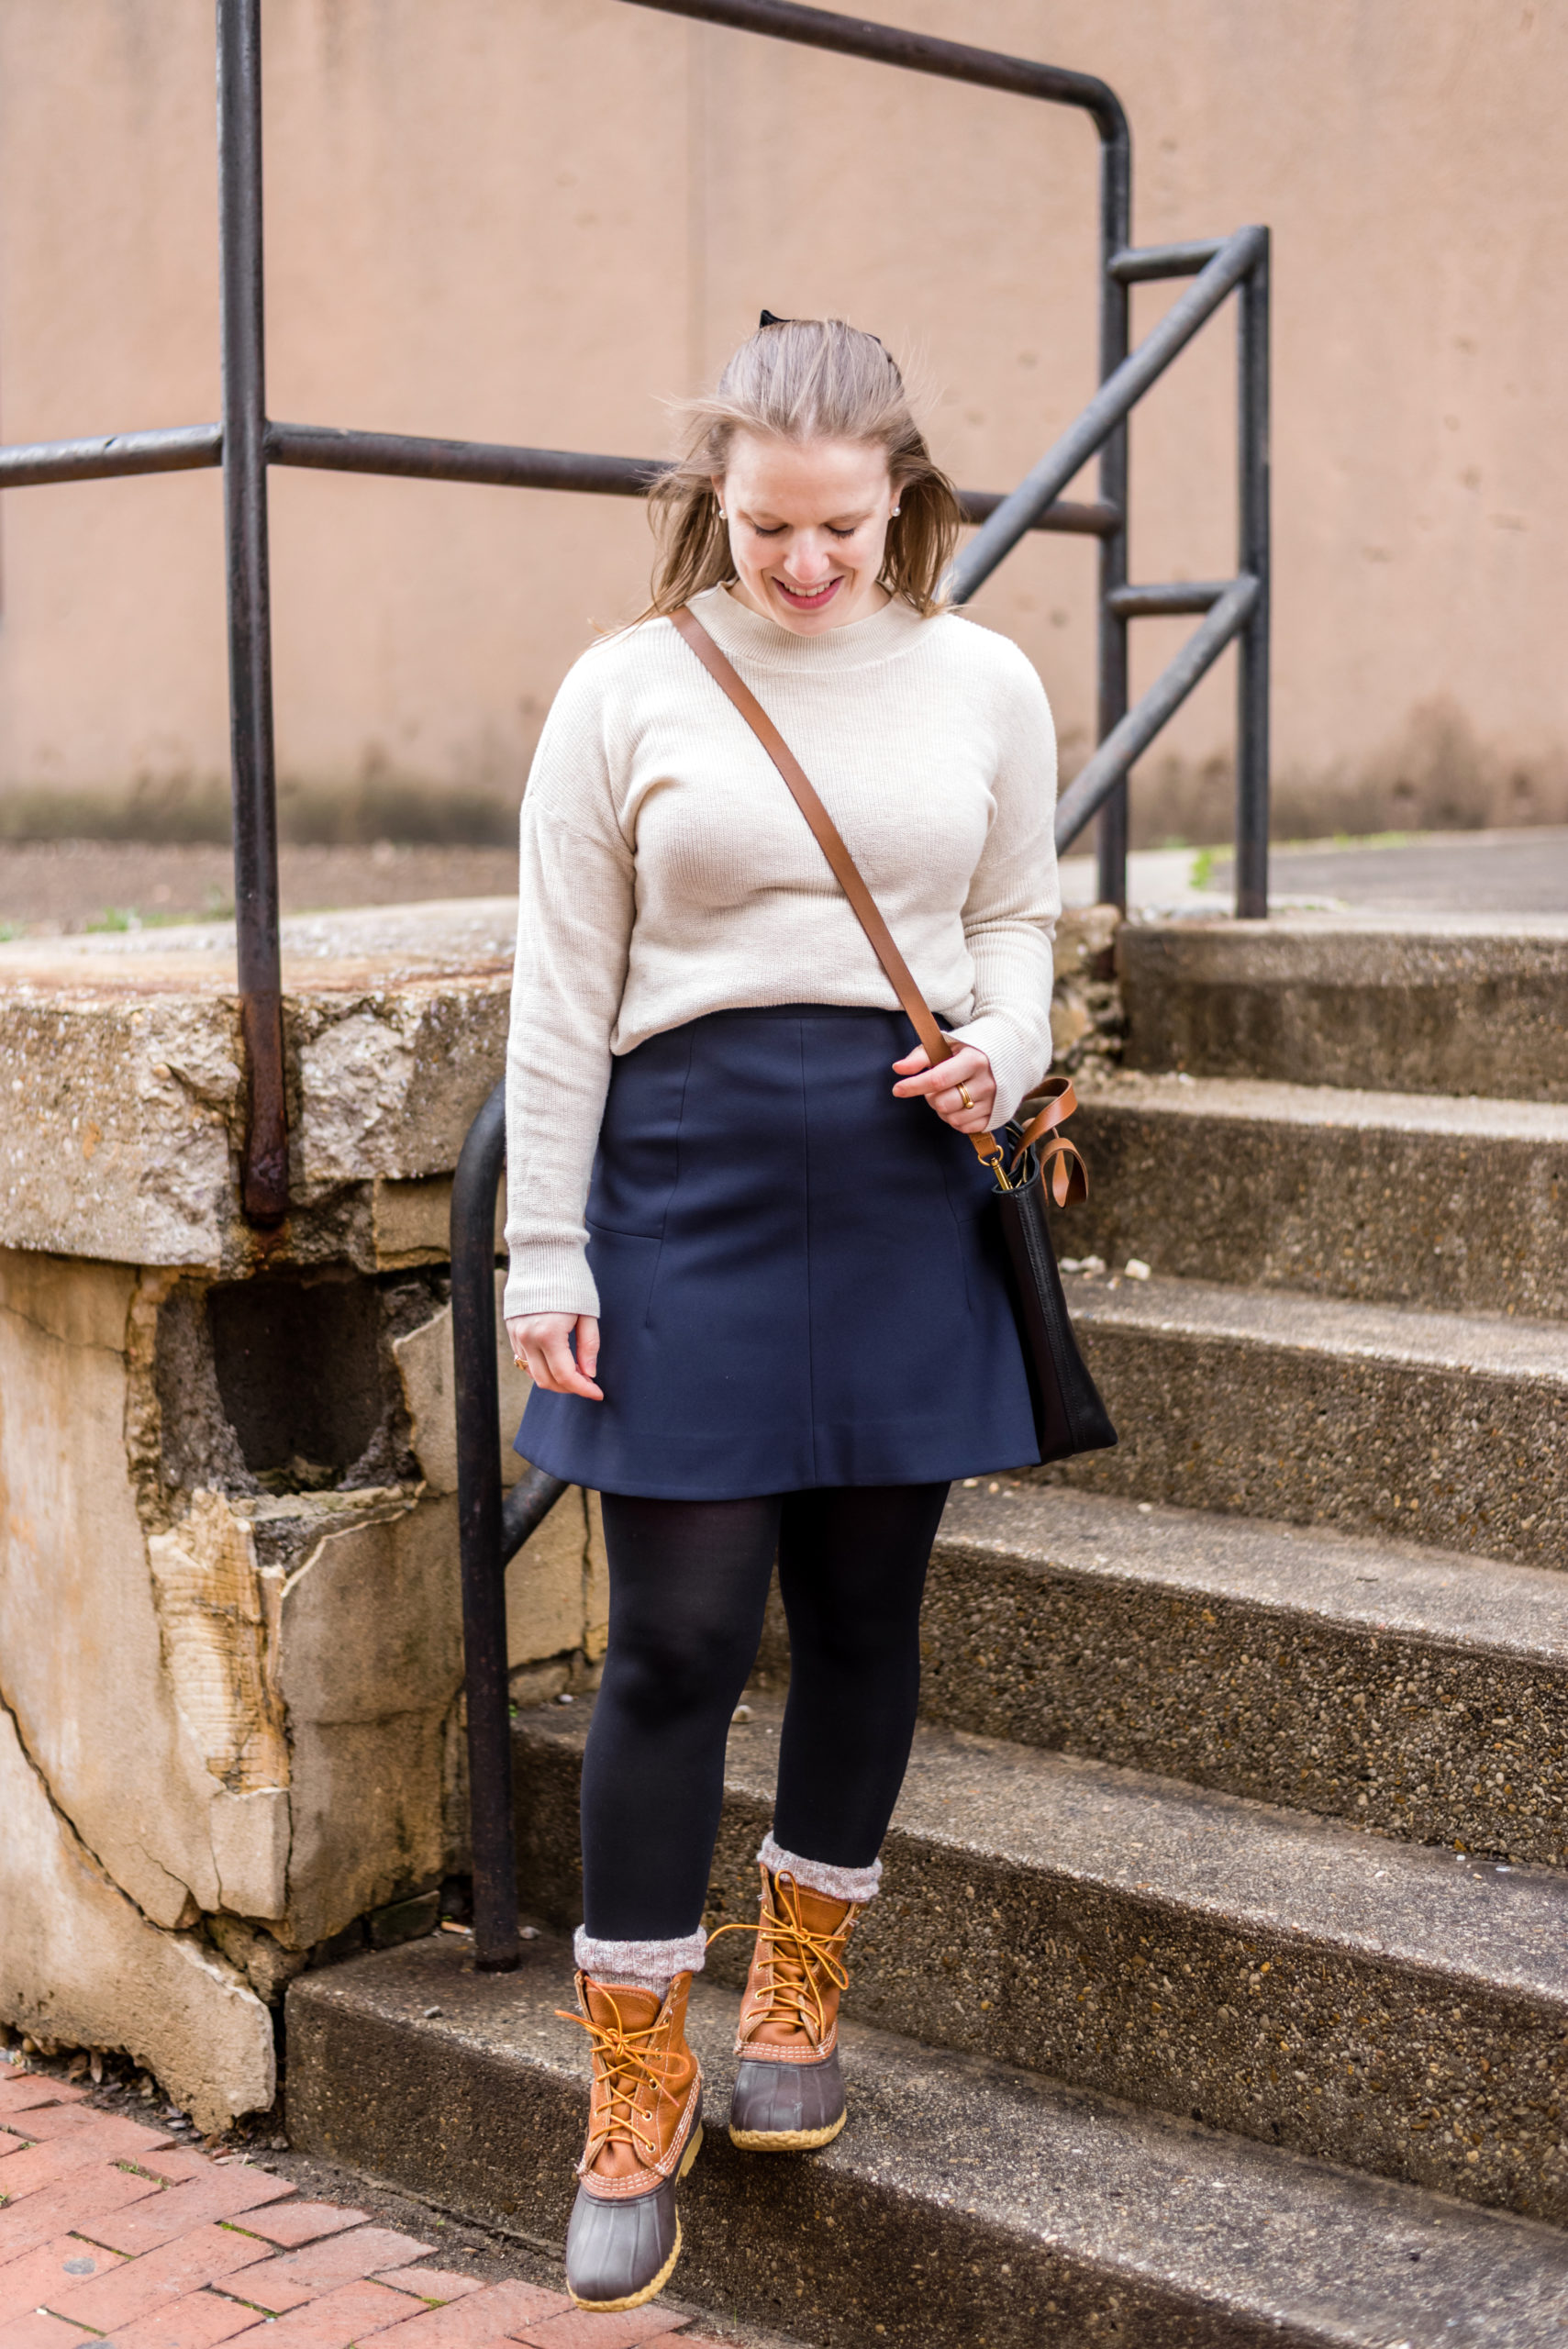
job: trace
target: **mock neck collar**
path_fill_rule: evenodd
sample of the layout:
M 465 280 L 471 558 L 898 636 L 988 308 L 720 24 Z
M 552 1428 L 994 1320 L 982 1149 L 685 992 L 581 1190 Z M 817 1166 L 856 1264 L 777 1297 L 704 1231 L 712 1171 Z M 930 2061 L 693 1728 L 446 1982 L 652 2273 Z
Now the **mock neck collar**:
M 726 653 L 757 666 L 799 674 L 826 674 L 868 666 L 894 658 L 909 649 L 926 621 L 901 597 L 894 596 L 875 614 L 810 637 L 800 635 L 743 604 L 727 586 L 717 586 L 694 596 L 691 608 Z

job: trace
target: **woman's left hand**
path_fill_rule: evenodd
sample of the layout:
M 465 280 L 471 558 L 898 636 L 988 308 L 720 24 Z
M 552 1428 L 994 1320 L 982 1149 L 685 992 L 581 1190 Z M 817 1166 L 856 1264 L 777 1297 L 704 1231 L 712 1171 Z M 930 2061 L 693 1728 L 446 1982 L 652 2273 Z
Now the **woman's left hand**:
M 944 1121 L 960 1132 L 975 1133 L 991 1129 L 996 1092 L 995 1081 L 987 1057 L 978 1048 L 958 1043 L 951 1057 L 933 1071 L 923 1045 L 892 1065 L 901 1080 L 892 1090 L 899 1097 L 926 1097 Z

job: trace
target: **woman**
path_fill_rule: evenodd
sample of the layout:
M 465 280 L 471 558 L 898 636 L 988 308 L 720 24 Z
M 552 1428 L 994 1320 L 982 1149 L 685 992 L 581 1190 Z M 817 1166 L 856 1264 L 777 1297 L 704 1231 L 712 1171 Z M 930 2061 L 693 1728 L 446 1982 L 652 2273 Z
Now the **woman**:
M 523 807 L 519 923 L 508 1063 L 508 1336 L 534 1384 L 517 1446 L 535 1464 L 602 1493 L 611 1589 L 608 1646 L 582 1777 L 584 1923 L 577 1937 L 578 1993 L 594 2053 L 592 2117 L 566 2253 L 573 2297 L 588 2308 L 633 2307 L 662 2288 L 679 2254 L 675 2190 L 701 2144 L 700 2077 L 683 2029 L 721 1804 L 727 1729 L 755 1655 L 776 1552 L 793 1665 L 729 2128 L 742 2148 L 793 2151 L 828 2143 L 845 2121 L 835 2029 L 850 1929 L 879 1885 L 879 1850 L 906 1768 L 917 1714 L 919 1601 L 950 1480 L 1038 1459 L 1030 1399 L 984 1171 L 965 1136 L 1001 1126 L 1049 1066 L 1054 873 L 1054 731 L 1039 678 L 1013 644 L 940 607 L 937 589 L 961 520 L 882 343 L 837 321 L 763 319 L 691 421 L 687 452 L 655 495 L 662 546 L 650 611 L 573 667 L 545 725 Z M 818 846 L 762 746 L 667 616 L 687 605 L 772 717 L 825 801 L 955 1052 L 933 1070 Z

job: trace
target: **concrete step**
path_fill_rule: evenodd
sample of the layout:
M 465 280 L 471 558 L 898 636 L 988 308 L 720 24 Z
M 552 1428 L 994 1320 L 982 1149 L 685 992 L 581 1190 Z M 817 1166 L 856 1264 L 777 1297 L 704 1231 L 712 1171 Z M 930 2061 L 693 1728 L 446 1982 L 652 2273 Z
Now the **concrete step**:
M 1568 2215 L 1568 1880 L 1556 1871 L 1499 1867 L 1076 1757 L 923 1726 L 885 1850 L 886 1888 L 855 1929 L 852 2010 L 865 2021 L 1296 2150 L 1562 2222 Z M 592 1700 L 521 1714 L 515 1724 L 520 1886 L 529 1910 L 558 1929 L 581 1918 L 577 1785 Z M 756 1916 L 755 1853 L 771 1819 L 782 1703 L 759 1694 L 729 1741 L 724 1819 L 710 1890 L 710 1923 Z M 740 1980 L 749 1956 L 743 1935 L 715 1944 L 714 1973 Z
M 1355 1090 L 1258 1080 L 1129 1074 L 1095 1083 L 1073 1130 L 1090 1168 L 1090 1198 L 1056 1219 L 1057 1247 L 1071 1258 L 1098 1252 L 1113 1268 L 1136 1256 L 1166 1275 L 1451 1310 L 1543 1318 L 1568 1314 L 1568 1105 Z
M 1121 1437 L 1119 1446 L 1039 1474 L 1095 1490 L 1297 1523 L 1319 1523 L 1548 1567 L 1568 1566 L 1568 1337 L 1559 1325 L 1505 1318 L 1447 1314 L 1193 1281 L 1076 1275 L 1066 1280 L 1069 1307 Z
M 1177 1776 L 1223 1791 L 1332 1816 L 1397 1837 L 1507 1860 L 1568 1865 L 1568 1575 L 1446 1553 L 1000 1480 L 997 1490 L 955 1490 L 933 1555 L 922 1623 L 924 1716 L 945 1726 Z
M 1368 914 L 1330 916 L 1284 915 L 1264 923 L 1185 920 L 1124 924 L 1116 950 L 1129 1019 L 1129 1067 L 1416 1092 L 1568 1102 L 1567 918 Z
M 1103 2339 L 1207 2349 L 1561 2349 L 1568 2295 L 1568 2243 L 1557 2230 L 1341 2171 L 1195 2125 L 1152 2116 L 977 2057 L 924 2048 L 849 2019 L 841 2033 L 851 2124 L 821 2154 L 768 2160 L 734 2152 L 722 2131 L 731 2077 L 735 1995 L 705 1978 L 695 1985 L 690 2028 L 706 2078 L 708 2135 L 683 2197 L 684 2251 L 673 2285 L 681 2299 L 786 2330 L 828 2349 L 1076 2349 Z M 514 1976 L 478 1976 L 450 1936 L 303 1976 L 288 1992 L 288 2125 L 295 2145 L 411 2188 L 450 2209 L 560 2247 L 587 2110 L 583 2033 L 554 2012 L 573 2002 L 566 1945 L 540 1937 Z

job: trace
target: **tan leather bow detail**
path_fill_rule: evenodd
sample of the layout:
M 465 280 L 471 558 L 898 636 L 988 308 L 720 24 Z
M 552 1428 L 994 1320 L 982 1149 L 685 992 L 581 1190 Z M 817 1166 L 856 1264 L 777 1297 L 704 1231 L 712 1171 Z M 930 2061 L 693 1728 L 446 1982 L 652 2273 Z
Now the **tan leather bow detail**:
M 740 1931 L 765 1937 L 769 1944 L 768 2020 L 803 2030 L 813 2045 L 820 2045 L 829 2028 L 820 1984 L 825 1977 L 841 1994 L 850 1981 L 840 1955 L 852 1909 L 829 1932 L 817 1932 L 806 1924 L 800 1911 L 799 1887 L 787 1873 L 773 1878 L 772 1894 L 758 1922 L 724 1924 L 708 1935 L 708 1946 L 724 1932 Z
M 1042 1172 L 1047 1174 L 1052 1197 L 1058 1208 L 1087 1199 L 1087 1169 L 1074 1144 L 1055 1130 L 1074 1114 L 1079 1106 L 1070 1076 L 1047 1077 L 1034 1097 L 1044 1097 L 1043 1105 L 1022 1130 L 1019 1143 L 1011 1162 L 1011 1172 L 1016 1174 L 1029 1148 L 1037 1144 Z M 1040 1137 L 1048 1135 L 1051 1138 L 1041 1144 Z

